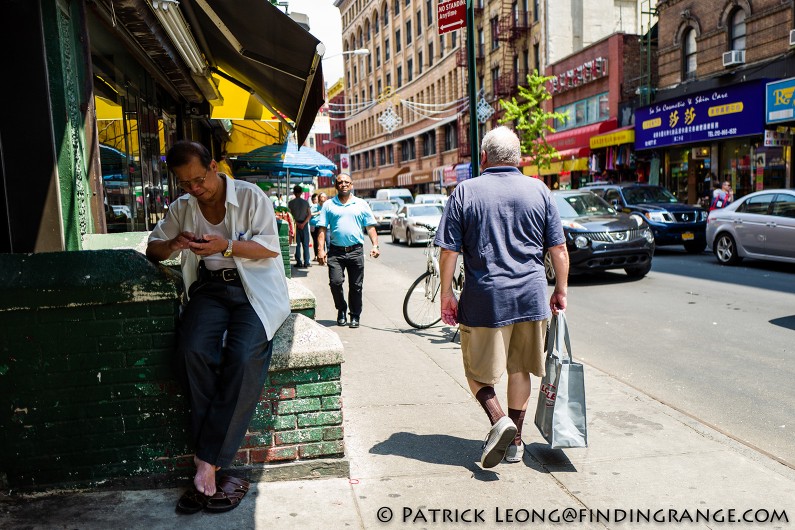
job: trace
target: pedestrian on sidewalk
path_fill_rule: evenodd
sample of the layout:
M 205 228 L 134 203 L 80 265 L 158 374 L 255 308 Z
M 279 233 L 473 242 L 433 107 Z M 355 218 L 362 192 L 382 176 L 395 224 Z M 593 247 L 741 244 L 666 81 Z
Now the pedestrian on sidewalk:
M 312 216 L 310 203 L 301 197 L 304 190 L 300 184 L 296 184 L 293 189 L 294 198 L 289 201 L 288 207 L 296 223 L 296 249 L 295 254 L 296 264 L 296 268 L 306 268 L 310 266 L 309 249 L 310 232 L 309 225 Z
M 165 219 L 159 222 L 149 237 L 146 254 L 149 259 L 159 261 L 180 256 L 186 303 L 181 315 L 177 333 L 177 359 L 180 376 L 188 391 L 195 448 L 196 472 L 192 488 L 185 493 L 177 505 L 180 510 L 190 512 L 202 510 L 223 511 L 236 507 L 248 489 L 248 482 L 232 477 L 216 477 L 217 471 L 231 464 L 242 442 L 260 396 L 271 360 L 273 336 L 290 313 L 287 285 L 284 273 L 274 208 L 260 187 L 245 181 L 232 179 L 221 173 L 205 147 L 191 141 L 179 141 L 169 150 L 166 161 L 185 194 L 173 202 Z
M 319 246 L 318 256 L 320 264 L 328 263 L 330 286 L 337 313 L 337 324 L 344 327 L 347 323 L 346 312 L 350 308 L 350 328 L 359 328 L 362 306 L 364 273 L 363 232 L 366 228 L 372 246 L 370 256 L 377 259 L 380 255 L 376 227 L 377 222 L 368 204 L 353 194 L 353 184 L 350 175 L 341 172 L 336 179 L 337 195 L 325 203 L 320 213 L 318 224 L 319 232 L 318 238 Z M 348 302 L 346 302 L 343 291 L 346 270 L 348 275 Z M 326 245 L 326 232 L 330 233 L 330 244 L 327 252 Z
M 318 236 L 319 232 L 318 227 L 319 216 L 323 205 L 327 199 L 327 195 L 321 192 L 320 194 L 313 194 L 313 198 L 311 208 L 311 212 L 310 229 L 312 234 L 314 257 L 314 261 L 318 262 Z
M 480 464 L 485 468 L 495 467 L 504 457 L 507 462 L 521 462 L 524 451 L 521 432 L 531 390 L 530 373 L 541 378 L 545 372 L 544 336 L 551 309 L 556 313 L 566 308 L 568 261 L 565 239 L 558 211 L 548 189 L 542 181 L 524 176 L 517 168 L 521 158 L 520 141 L 513 131 L 503 126 L 486 133 L 481 144 L 481 176 L 460 182 L 448 201 L 433 244 L 442 247 L 440 266 L 441 280 L 441 315 L 444 322 L 453 326 L 460 323 L 461 343 L 465 373 L 472 392 L 485 411 L 492 425 L 484 445 Z M 451 286 L 459 252 L 463 254 L 465 277 L 460 303 L 456 299 Z M 543 261 L 544 252 L 549 252 L 556 274 L 556 285 L 547 307 L 546 302 L 547 289 Z M 508 368 L 507 417 L 493 389 Z

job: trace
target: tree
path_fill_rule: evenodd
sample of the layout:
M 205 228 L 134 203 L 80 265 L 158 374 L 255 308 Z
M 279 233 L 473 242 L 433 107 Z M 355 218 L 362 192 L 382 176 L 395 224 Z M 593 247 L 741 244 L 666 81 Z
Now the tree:
M 531 164 L 539 167 L 549 167 L 551 159 L 555 158 L 559 152 L 546 142 L 546 134 L 556 132 L 551 124 L 555 119 L 565 122 L 569 115 L 557 112 L 548 112 L 543 109 L 542 103 L 552 98 L 546 88 L 546 83 L 553 77 L 539 75 L 538 70 L 534 69 L 532 74 L 527 76 L 527 86 L 518 86 L 520 102 L 513 96 L 510 101 L 501 99 L 499 103 L 505 111 L 504 117 L 499 120 L 501 124 L 515 122 L 521 142 L 523 154 L 527 155 L 531 160 Z

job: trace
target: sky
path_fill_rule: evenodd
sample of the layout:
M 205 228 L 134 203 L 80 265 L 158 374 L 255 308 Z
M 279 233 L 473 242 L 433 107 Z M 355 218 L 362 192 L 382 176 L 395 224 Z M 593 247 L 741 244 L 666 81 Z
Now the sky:
M 289 0 L 289 12 L 303 13 L 309 17 L 310 32 L 326 46 L 325 58 L 322 63 L 324 79 L 329 87 L 343 76 L 343 56 L 339 55 L 342 51 L 342 28 L 340 12 L 333 4 L 333 0 Z

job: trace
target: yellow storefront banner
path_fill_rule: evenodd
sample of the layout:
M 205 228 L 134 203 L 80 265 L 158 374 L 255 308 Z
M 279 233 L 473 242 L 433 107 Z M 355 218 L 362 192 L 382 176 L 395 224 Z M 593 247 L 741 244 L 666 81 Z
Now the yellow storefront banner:
M 574 158 L 576 159 L 553 162 L 547 167 L 539 168 L 535 165 L 525 166 L 521 168 L 524 175 L 530 176 L 543 175 L 552 175 L 574 171 L 586 171 L 588 168 L 588 158 Z
M 635 138 L 635 134 L 634 129 L 628 129 L 626 130 L 618 131 L 606 134 L 590 137 L 590 148 L 595 149 L 618 145 L 626 144 L 630 143 L 634 144 Z

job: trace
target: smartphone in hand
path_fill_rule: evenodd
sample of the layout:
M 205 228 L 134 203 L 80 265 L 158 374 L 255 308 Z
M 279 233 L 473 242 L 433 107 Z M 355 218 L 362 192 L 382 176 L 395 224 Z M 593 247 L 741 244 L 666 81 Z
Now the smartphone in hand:
M 198 243 L 208 243 L 209 241 L 205 239 L 201 238 L 197 238 L 193 240 L 193 242 Z

